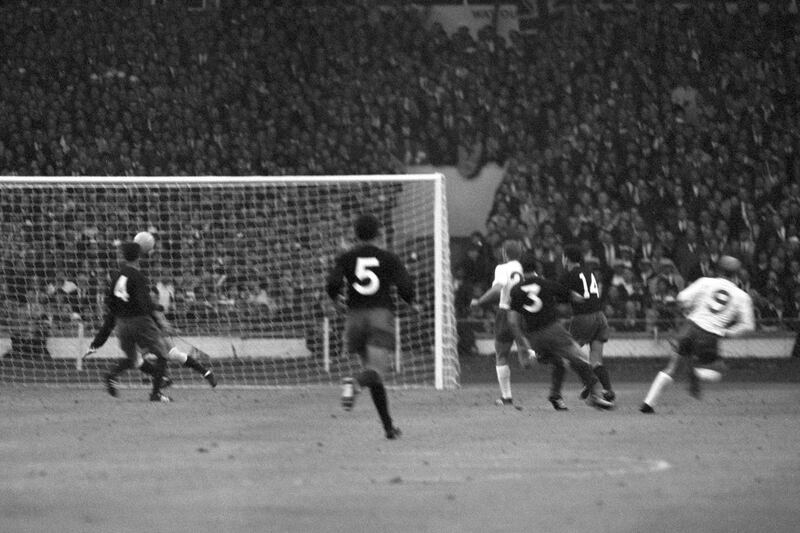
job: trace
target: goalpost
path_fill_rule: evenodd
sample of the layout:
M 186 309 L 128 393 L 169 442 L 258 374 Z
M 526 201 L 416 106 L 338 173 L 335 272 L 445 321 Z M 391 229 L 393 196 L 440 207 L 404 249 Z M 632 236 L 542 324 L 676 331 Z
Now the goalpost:
M 119 263 L 118 244 L 146 229 L 156 236 L 156 248 L 141 264 L 153 285 L 153 297 L 163 304 L 169 321 L 180 331 L 171 341 L 212 366 L 222 386 L 286 386 L 337 383 L 357 368 L 357 358 L 343 352 L 341 340 L 343 316 L 332 309 L 323 286 L 334 257 L 352 243 L 352 221 L 363 212 L 373 213 L 382 221 L 384 245 L 402 258 L 414 279 L 421 312 L 413 315 L 402 303 L 397 306 L 397 347 L 394 368 L 386 382 L 398 386 L 432 386 L 440 390 L 458 387 L 459 377 L 444 179 L 443 174 L 288 177 L 4 177 L 0 178 L 0 383 L 96 386 L 115 359 L 123 356 L 114 337 L 83 361 L 82 357 L 103 320 L 106 285 Z M 172 364 L 169 371 L 177 385 L 204 385 L 200 379 Z M 131 370 L 122 377 L 131 385 L 143 383 L 140 374 Z

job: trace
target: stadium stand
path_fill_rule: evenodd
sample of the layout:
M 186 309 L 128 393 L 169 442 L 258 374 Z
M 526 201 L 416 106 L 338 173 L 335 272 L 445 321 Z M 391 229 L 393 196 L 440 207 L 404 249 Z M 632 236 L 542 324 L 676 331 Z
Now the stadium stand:
M 64 1 L 51 8 L 25 2 L 4 2 L 0 9 L 4 50 L 0 66 L 0 174 L 59 176 L 82 175 L 280 175 L 402 172 L 408 164 L 456 164 L 467 176 L 489 161 L 504 163 L 507 172 L 484 232 L 475 236 L 475 253 L 455 268 L 466 296 L 486 282 L 496 257 L 496 246 L 507 235 L 519 237 L 540 256 L 542 273 L 558 274 L 561 245 L 575 241 L 596 261 L 611 295 L 607 308 L 611 320 L 647 328 L 671 318 L 670 299 L 679 284 L 713 271 L 715 258 L 728 252 L 742 258 L 749 272 L 743 282 L 755 299 L 764 324 L 796 328 L 800 274 L 799 21 L 793 2 L 772 2 L 762 11 L 758 2 L 636 3 L 560 2 L 533 31 L 512 34 L 507 41 L 487 28 L 474 37 L 463 30 L 448 36 L 440 26 L 425 24 L 424 11 L 401 2 L 342 2 L 320 5 L 222 1 L 219 10 L 190 10 L 176 2 Z M 27 303 L 26 316 L 49 314 L 56 323 L 77 315 L 96 316 L 108 256 L 101 253 L 77 271 L 38 271 L 37 258 L 49 247 L 77 241 L 102 251 L 114 236 L 115 224 L 94 220 L 90 209 L 74 209 L 74 224 L 51 242 L 37 243 L 34 237 L 46 214 L 33 214 L 23 197 L 0 197 L 4 270 L 26 278 L 22 285 L 3 280 L 3 299 Z M 219 314 L 218 300 L 251 301 L 278 308 L 286 298 L 249 285 L 215 297 L 211 306 Z M 179 298 L 202 293 L 203 275 L 190 279 L 163 272 L 162 286 Z

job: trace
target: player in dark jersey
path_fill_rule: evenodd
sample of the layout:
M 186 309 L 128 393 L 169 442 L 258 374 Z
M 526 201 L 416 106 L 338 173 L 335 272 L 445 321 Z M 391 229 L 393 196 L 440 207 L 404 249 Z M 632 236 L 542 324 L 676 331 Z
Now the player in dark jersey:
M 213 371 L 207 368 L 189 354 L 181 350 L 165 339 L 168 345 L 169 350 L 167 354 L 170 361 L 177 362 L 188 368 L 192 369 L 203 376 L 206 381 L 210 384 L 212 388 L 216 387 L 217 381 Z M 91 354 L 104 345 L 114 328 L 115 324 L 115 319 L 114 314 L 109 311 L 105 316 L 103 324 L 91 343 L 86 355 Z M 162 333 L 168 331 L 167 323 L 160 308 L 156 304 L 156 310 L 153 316 Z M 169 387 L 172 383 L 172 379 L 165 375 L 162 379 L 162 389 Z
M 592 269 L 585 264 L 581 250 L 578 246 L 570 245 L 564 248 L 565 271 L 560 280 L 561 284 L 582 298 L 572 298 L 572 310 L 573 314 L 570 324 L 570 333 L 581 348 L 589 343 L 589 361 L 593 371 L 602 384 L 603 390 L 603 397 L 608 401 L 613 402 L 616 396 L 612 388 L 609 374 L 603 363 L 603 356 L 604 344 L 609 340 L 609 327 L 607 319 L 603 311 L 599 285 Z M 581 398 L 585 399 L 589 393 L 589 389 L 584 389 L 581 393 Z
M 550 394 L 548 399 L 556 410 L 567 410 L 561 392 L 566 369 L 566 360 L 590 392 L 586 399 L 587 404 L 603 409 L 610 409 L 614 405 L 602 397 L 602 389 L 590 366 L 584 359 L 576 342 L 560 322 L 558 308 L 559 304 L 571 302 L 571 292 L 560 283 L 542 278 L 535 273 L 535 255 L 526 251 L 521 261 L 525 276 L 511 290 L 509 321 L 516 338 L 520 354 L 528 353 L 532 356 L 528 359 L 520 357 L 526 367 L 532 357 L 542 363 L 553 365 Z
M 120 346 L 126 357 L 119 362 L 105 377 L 106 388 L 110 395 L 117 397 L 118 376 L 123 372 L 134 367 L 153 377 L 150 401 L 169 402 L 169 398 L 161 393 L 165 373 L 167 356 L 169 349 L 153 316 L 155 306 L 150 295 L 150 285 L 146 277 L 139 269 L 140 246 L 133 242 L 126 242 L 120 245 L 124 261 L 119 271 L 111 281 L 106 298 L 107 309 L 113 316 Z M 156 362 L 152 364 L 138 357 L 137 346 L 146 352 L 156 356 Z
M 377 218 L 371 215 L 362 215 L 357 218 L 354 225 L 355 234 L 358 241 L 351 249 L 339 255 L 329 273 L 326 284 L 326 290 L 330 298 L 347 309 L 344 334 L 345 346 L 349 353 L 358 353 L 363 368 L 356 379 L 359 386 L 368 388 L 384 428 L 386 437 L 392 440 L 400 436 L 400 430 L 394 426 L 389 410 L 383 376 L 390 368 L 395 345 L 395 325 L 394 316 L 395 302 L 392 295 L 393 285 L 399 297 L 411 306 L 414 299 L 414 289 L 410 275 L 398 256 L 377 246 L 380 225 Z M 342 405 L 347 411 L 352 408 L 356 391 L 352 379 L 345 379 L 343 384 Z M 346 283 L 346 297 L 342 292 Z

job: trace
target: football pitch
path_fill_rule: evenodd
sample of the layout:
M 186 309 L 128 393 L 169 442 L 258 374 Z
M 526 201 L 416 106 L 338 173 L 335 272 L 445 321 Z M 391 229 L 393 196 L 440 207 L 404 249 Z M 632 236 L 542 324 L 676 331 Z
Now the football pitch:
M 654 416 L 641 415 L 637 409 L 648 383 L 620 383 L 616 411 L 599 412 L 578 401 L 575 381 L 564 388 L 569 412 L 555 412 L 546 401 L 546 383 L 516 383 L 514 393 L 523 410 L 495 406 L 496 385 L 466 385 L 458 391 L 440 392 L 428 389 L 390 390 L 390 406 L 404 436 L 398 441 L 385 440 L 368 395 L 361 394 L 352 413 L 340 410 L 337 387 L 276 390 L 175 389 L 172 404 L 151 404 L 144 389 L 122 389 L 120 399 L 110 398 L 99 385 L 95 390 L 5 386 L 0 399 L 0 532 L 17 532 L 491 532 L 658 532 L 797 532 L 800 522 L 800 389 L 793 383 L 723 383 L 709 387 L 702 401 L 691 399 L 680 382 L 666 392 Z

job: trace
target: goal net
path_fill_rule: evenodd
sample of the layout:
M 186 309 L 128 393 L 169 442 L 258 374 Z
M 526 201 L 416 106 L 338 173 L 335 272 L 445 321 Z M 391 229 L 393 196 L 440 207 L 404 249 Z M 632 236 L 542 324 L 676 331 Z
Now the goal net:
M 2 259 L 0 275 L 0 383 L 98 385 L 108 368 L 123 355 L 113 335 L 95 354 L 82 358 L 103 320 L 105 291 L 119 262 L 118 245 L 144 229 L 156 235 L 156 249 L 141 263 L 152 284 L 152 293 L 179 332 L 171 341 L 213 368 L 223 386 L 283 386 L 335 383 L 358 368 L 357 356 L 344 353 L 341 340 L 343 316 L 333 311 L 323 285 L 334 256 L 352 244 L 352 221 L 363 212 L 373 213 L 382 221 L 384 245 L 402 257 L 415 282 L 420 313 L 413 313 L 400 302 L 397 307 L 397 348 L 388 384 L 403 386 L 422 385 L 445 389 L 457 387 L 459 379 L 444 182 L 442 174 L 401 176 L 194 178 L 0 178 Z M 204 385 L 198 375 L 171 363 L 169 370 L 177 385 Z M 123 376 L 128 385 L 142 385 L 142 374 L 131 370 Z

